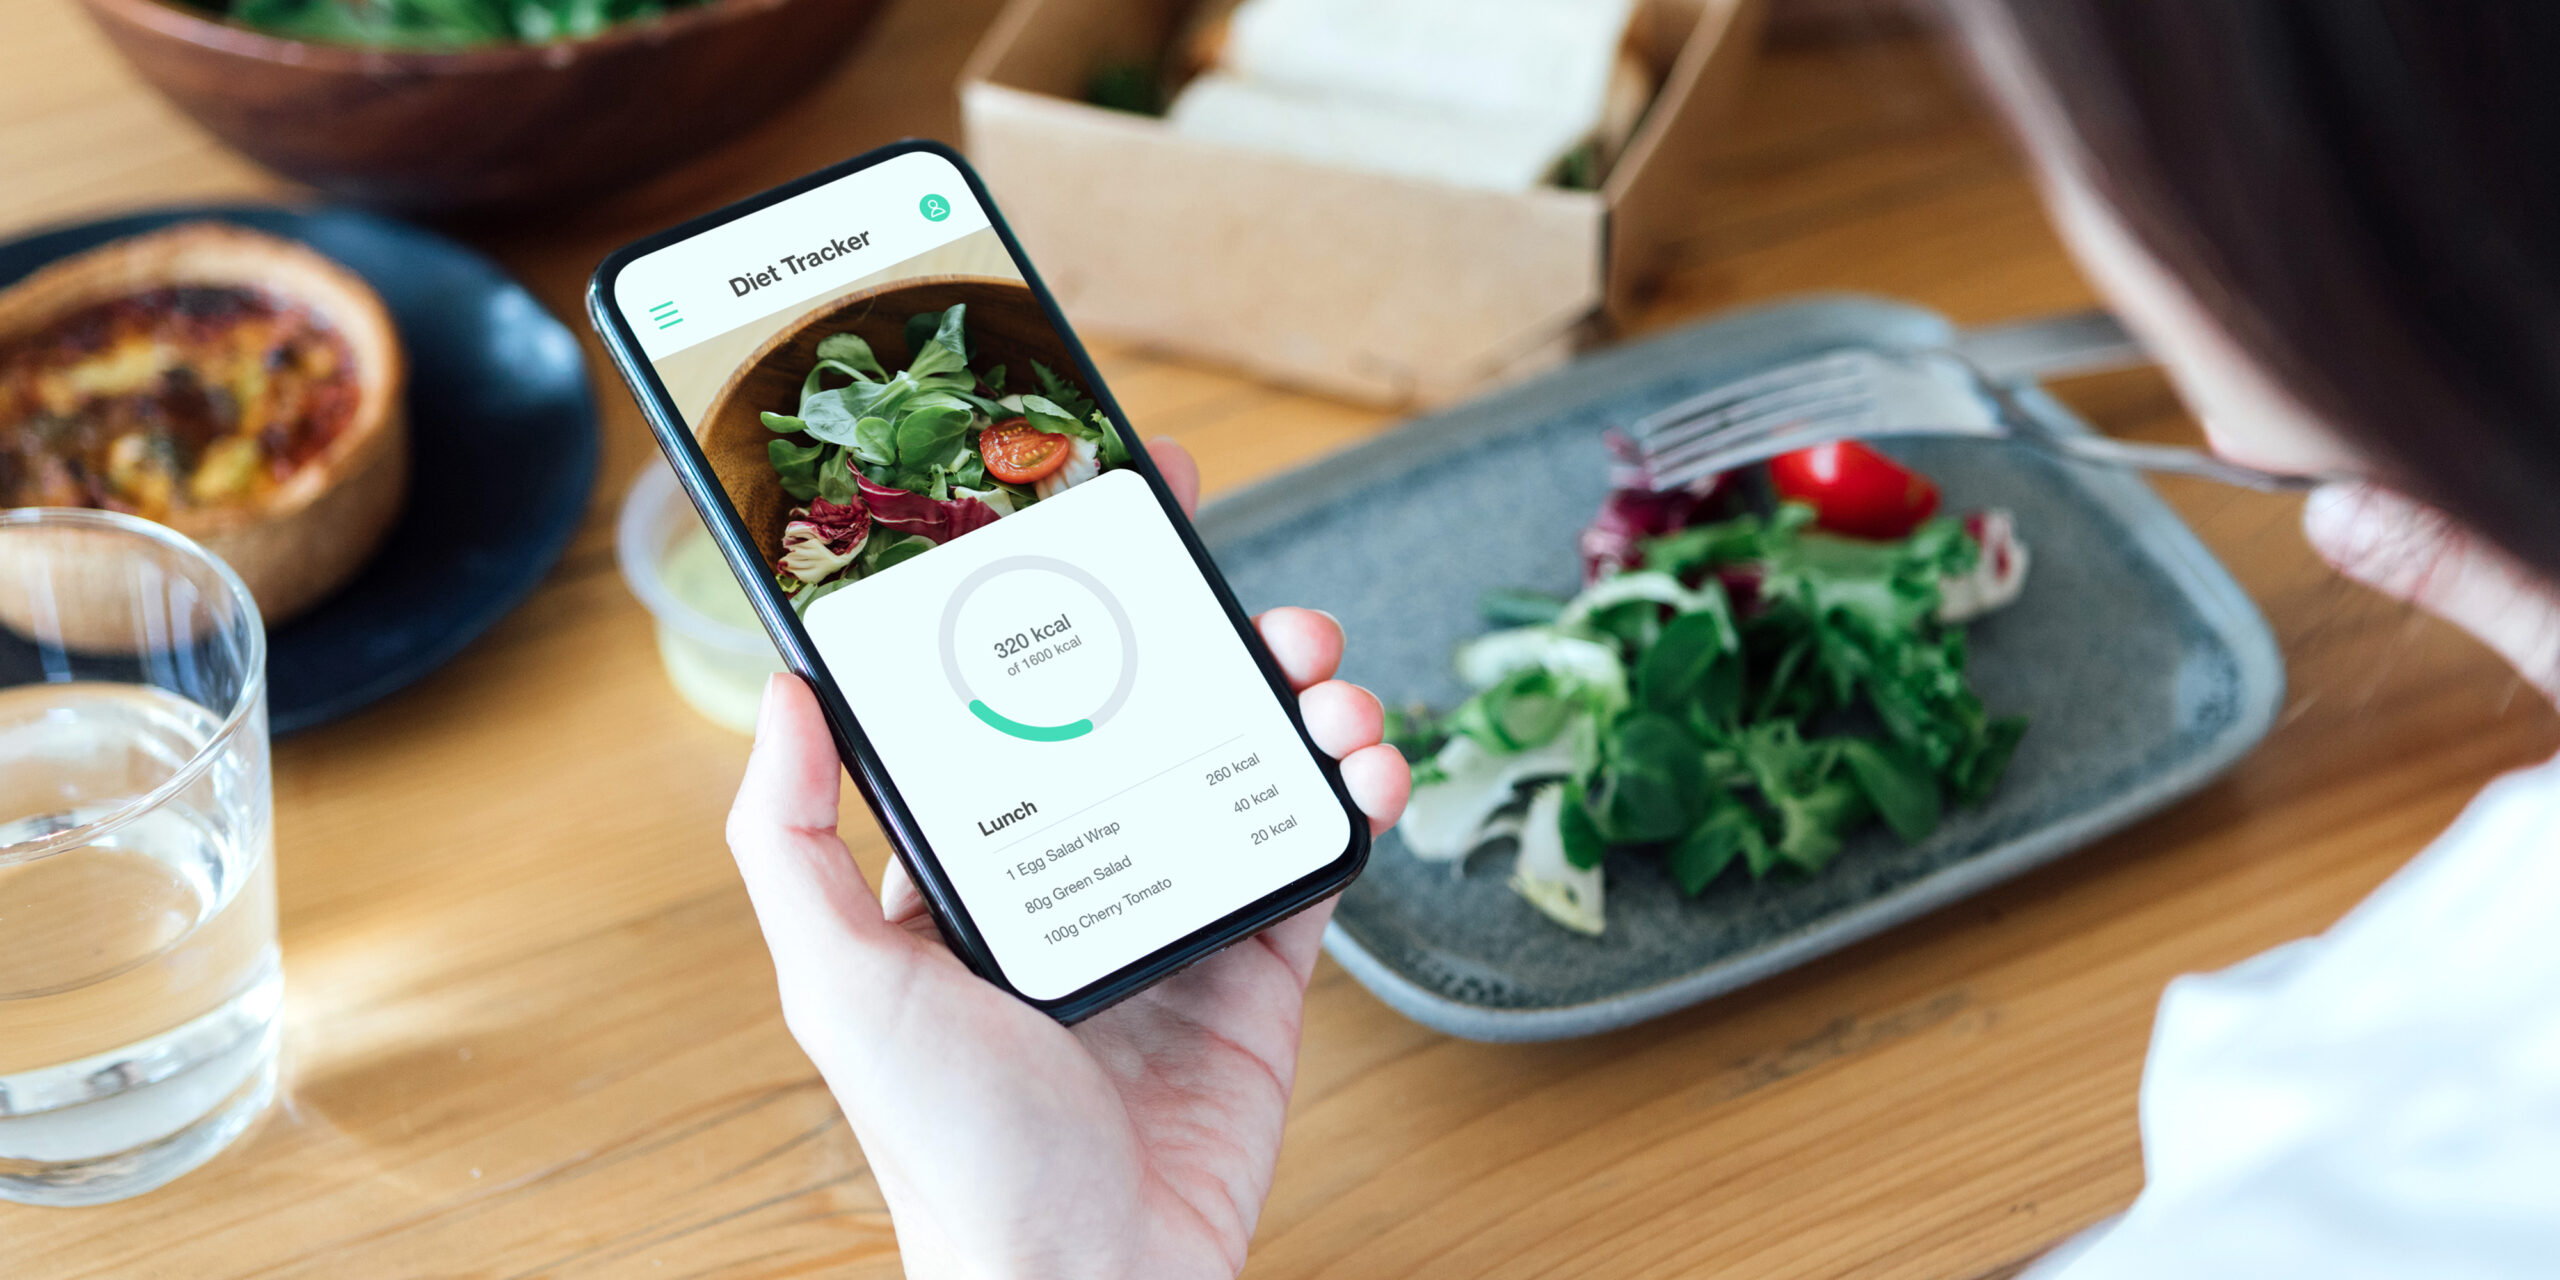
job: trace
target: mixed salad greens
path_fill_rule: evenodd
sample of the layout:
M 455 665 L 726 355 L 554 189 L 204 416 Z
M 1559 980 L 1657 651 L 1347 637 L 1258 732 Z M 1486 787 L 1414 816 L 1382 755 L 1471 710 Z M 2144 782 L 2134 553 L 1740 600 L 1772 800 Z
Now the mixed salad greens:
M 507 42 L 539 43 L 592 36 L 613 25 L 697 4 L 704 0 L 231 0 L 228 13 L 243 24 L 295 39 L 385 47 L 438 49 Z
M 825 337 L 802 384 L 796 414 L 764 412 L 761 421 L 776 434 L 767 451 L 785 494 L 804 504 L 789 511 L 775 568 L 778 586 L 801 612 L 823 596 L 1129 461 L 1126 444 L 1114 426 L 1077 384 L 1035 361 L 1029 364 L 1035 390 L 1009 391 L 1007 367 L 973 368 L 963 305 L 910 317 L 903 334 L 911 359 L 891 374 L 864 338 L 846 331 Z
M 1603 863 L 1611 853 L 1666 858 L 1671 878 L 1691 896 L 1738 864 L 1750 877 L 1822 871 L 1858 828 L 1878 820 L 1906 843 L 1927 837 L 1949 804 L 1977 804 L 1994 789 L 2026 727 L 2023 719 L 1991 716 L 1967 682 L 1964 619 L 2015 598 L 2027 561 L 2006 513 L 1935 519 L 1936 487 L 1854 443 L 1815 461 L 1791 455 L 1768 468 L 1778 501 L 1753 510 L 1735 479 L 1690 492 L 1616 491 L 1581 539 L 1588 585 L 1569 601 L 1505 590 L 1483 601 L 1487 620 L 1508 625 L 1459 648 L 1457 673 L 1476 693 L 1441 716 L 1417 707 L 1391 716 L 1391 735 L 1415 762 L 1415 792 L 1398 831 L 1417 857 L 1456 860 L 1502 835 L 1518 839 L 1513 889 L 1559 924 L 1595 936 L 1604 930 Z

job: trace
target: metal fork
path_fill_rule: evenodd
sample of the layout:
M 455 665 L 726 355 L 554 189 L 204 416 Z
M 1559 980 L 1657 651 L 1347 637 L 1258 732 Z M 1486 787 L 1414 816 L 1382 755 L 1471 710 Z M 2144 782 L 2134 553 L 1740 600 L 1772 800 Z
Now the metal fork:
M 2105 313 L 2084 313 L 1973 335 L 1966 343 L 1973 353 L 1947 348 L 1896 351 L 1864 347 L 1844 348 L 1728 383 L 1648 415 L 1627 427 L 1649 486 L 1670 490 L 1779 454 L 1835 441 L 1893 436 L 1952 436 L 2015 441 L 2067 460 L 2112 468 L 2184 474 L 2265 491 L 2303 490 L 2326 482 L 2331 477 L 2284 474 L 2234 463 L 2195 449 L 2125 441 L 2055 429 L 2022 408 L 2011 389 L 2012 381 L 2037 373 L 2141 363 L 2140 350 Z M 1995 360 L 2004 366 L 1999 377 L 1985 370 Z

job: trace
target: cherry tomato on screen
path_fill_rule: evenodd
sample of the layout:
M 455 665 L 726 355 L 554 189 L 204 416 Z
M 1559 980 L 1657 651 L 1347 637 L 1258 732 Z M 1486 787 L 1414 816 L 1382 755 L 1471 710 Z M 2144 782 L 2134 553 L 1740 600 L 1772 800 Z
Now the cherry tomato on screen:
M 1848 536 L 1882 540 L 1903 538 L 1938 510 L 1939 489 L 1926 477 L 1855 441 L 1842 441 L 1780 455 L 1768 463 L 1773 486 L 1783 498 L 1813 506 L 1818 526 Z
M 1019 485 L 1032 484 L 1058 471 L 1068 460 L 1073 442 L 1068 435 L 1043 432 L 1031 427 L 1025 418 L 1011 418 L 992 424 L 981 433 L 979 444 L 988 472 L 1003 482 Z

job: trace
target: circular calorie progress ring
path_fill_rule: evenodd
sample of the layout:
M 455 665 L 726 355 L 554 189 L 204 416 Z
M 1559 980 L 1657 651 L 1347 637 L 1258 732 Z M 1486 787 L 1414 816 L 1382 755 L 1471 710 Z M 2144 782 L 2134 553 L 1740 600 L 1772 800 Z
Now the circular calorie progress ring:
M 940 644 L 945 674 L 954 692 L 980 721 L 1007 735 L 1029 741 L 1052 742 L 1082 737 L 1107 720 L 1125 704 L 1133 689 L 1137 672 L 1137 641 L 1134 628 L 1121 602 L 1098 578 L 1079 566 L 1052 557 L 1027 555 L 1002 558 L 980 567 L 961 581 L 950 595 L 940 623 Z M 957 646 L 957 632 L 961 611 L 976 591 L 997 577 L 1016 571 L 1048 572 L 1065 578 L 1089 590 L 1103 605 L 1116 626 L 1121 643 L 1121 663 L 1116 685 L 1090 716 L 1060 725 L 1044 726 L 1017 722 L 994 710 L 971 689 L 961 667 Z

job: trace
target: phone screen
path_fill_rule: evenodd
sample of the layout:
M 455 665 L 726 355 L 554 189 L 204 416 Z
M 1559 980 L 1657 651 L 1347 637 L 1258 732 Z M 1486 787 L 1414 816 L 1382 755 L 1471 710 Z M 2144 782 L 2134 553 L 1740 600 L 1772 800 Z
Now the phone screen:
M 602 287 L 735 510 L 773 589 L 785 597 L 1006 980 L 1033 1000 L 1069 995 L 1343 858 L 1352 834 L 1345 808 L 1124 442 L 1135 439 L 1114 419 L 960 168 L 933 151 L 906 151 L 629 260 Z

